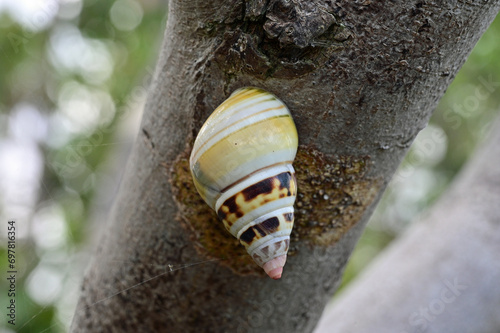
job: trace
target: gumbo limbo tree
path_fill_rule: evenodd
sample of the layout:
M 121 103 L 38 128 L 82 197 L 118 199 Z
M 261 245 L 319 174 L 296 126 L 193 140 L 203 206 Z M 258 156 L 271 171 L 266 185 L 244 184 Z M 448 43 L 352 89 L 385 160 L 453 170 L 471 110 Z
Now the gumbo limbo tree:
M 367 221 L 391 177 L 419 131 L 425 127 L 434 108 L 475 44 L 499 11 L 499 1 L 406 1 L 402 2 L 287 0 L 193 1 L 171 0 L 164 39 L 141 125 L 117 198 L 109 217 L 108 225 L 83 283 L 83 289 L 72 325 L 72 332 L 311 332 L 315 328 L 325 305 L 339 285 L 346 262 Z M 299 146 L 294 164 L 298 186 L 295 221 L 287 263 L 281 280 L 270 280 L 230 235 L 195 190 L 189 170 L 188 159 L 196 134 L 211 112 L 236 89 L 245 86 L 260 87 L 278 96 L 289 107 L 297 126 Z M 352 322 L 374 304 L 353 300 L 350 317 L 338 316 L 335 322 L 351 324 L 344 331 L 356 331 Z M 194 267 L 166 272 L 158 267 L 208 262 Z M 374 312 L 380 323 L 385 317 Z M 384 270 L 389 275 L 395 268 Z

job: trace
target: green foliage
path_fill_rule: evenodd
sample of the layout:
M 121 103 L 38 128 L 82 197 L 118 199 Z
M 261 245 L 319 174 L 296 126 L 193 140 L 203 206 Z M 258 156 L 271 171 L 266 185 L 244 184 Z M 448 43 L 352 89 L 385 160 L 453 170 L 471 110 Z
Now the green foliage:
M 83 269 L 78 253 L 83 253 L 91 228 L 102 228 L 105 223 L 94 224 L 96 207 L 110 202 L 101 203 L 97 190 L 112 194 L 114 185 L 107 175 L 113 167 L 116 148 L 125 147 L 133 142 L 135 133 L 128 131 L 124 139 L 118 137 L 121 125 L 141 111 L 158 52 L 167 14 L 166 2 L 157 0 L 130 0 L 102 1 L 88 0 L 62 2 L 46 1 L 37 8 L 24 12 L 0 11 L 0 143 L 11 144 L 22 150 L 27 146 L 42 157 L 41 161 L 24 161 L 40 171 L 40 175 L 27 184 L 37 198 L 31 205 L 23 199 L 0 194 L 3 218 L 14 218 L 17 224 L 16 265 L 17 271 L 16 297 L 17 307 L 16 326 L 9 325 L 4 315 L 0 320 L 0 327 L 19 332 L 66 332 L 79 291 Z M 0 286 L 2 308 L 8 286 L 2 279 Z M 17 200 L 26 205 L 19 211 L 11 210 L 12 202 Z M 5 241 L 2 237 L 0 257 L 5 258 Z M 6 272 L 7 268 L 3 259 L 0 263 L 1 272 Z M 43 291 L 53 287 L 54 291 L 49 295 Z M 13 127 L 19 127 L 19 133 L 13 133 Z

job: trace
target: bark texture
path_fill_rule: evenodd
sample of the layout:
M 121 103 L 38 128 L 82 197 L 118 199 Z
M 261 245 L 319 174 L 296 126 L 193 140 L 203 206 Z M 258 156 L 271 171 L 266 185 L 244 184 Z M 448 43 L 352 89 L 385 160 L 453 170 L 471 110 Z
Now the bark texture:
M 500 118 L 498 120 L 490 138 L 463 170 L 449 190 L 423 219 L 412 226 L 403 237 L 391 245 L 389 249 L 379 256 L 369 269 L 347 289 L 324 315 L 315 332 L 430 332 L 442 333 L 453 332 L 475 332 L 492 333 L 500 331 L 500 319 L 498 315 L 500 307 L 500 264 L 497 257 L 500 252 L 500 170 Z M 357 315 L 362 308 L 363 316 Z
M 382 2 L 272 0 L 268 1 L 191 1 L 171 0 L 165 38 L 141 126 L 142 131 L 134 146 L 107 229 L 84 281 L 82 294 L 72 325 L 72 332 L 190 332 L 198 331 L 215 332 L 312 332 L 325 305 L 339 284 L 345 264 L 379 197 L 416 135 L 426 124 L 437 102 L 481 35 L 498 12 L 500 2 L 414 1 L 389 4 Z M 259 86 L 274 93 L 287 104 L 294 117 L 299 134 L 299 153 L 296 162 L 299 181 L 298 215 L 292 240 L 293 248 L 281 280 L 276 281 L 263 277 L 258 267 L 241 269 L 244 260 L 220 260 L 180 269 L 184 265 L 219 257 L 240 258 L 237 247 L 225 249 L 225 244 L 232 241 L 226 232 L 211 226 L 213 218 L 202 204 L 196 205 L 185 161 L 197 131 L 215 107 L 237 88 L 248 85 Z M 194 216 L 204 216 L 214 241 L 200 234 L 200 224 L 191 223 Z M 328 201 L 320 201 L 321 190 L 331 194 Z M 171 265 L 172 271 L 165 272 L 164 265 Z

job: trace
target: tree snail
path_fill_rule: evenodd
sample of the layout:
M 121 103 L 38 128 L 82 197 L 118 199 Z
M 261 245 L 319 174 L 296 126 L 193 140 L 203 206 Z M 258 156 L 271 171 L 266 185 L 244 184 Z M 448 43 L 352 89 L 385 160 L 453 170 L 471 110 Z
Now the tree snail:
M 296 128 L 288 108 L 274 95 L 262 89 L 251 87 L 238 89 L 213 112 L 202 127 L 195 141 L 190 158 L 190 166 L 195 186 L 203 199 L 215 211 L 227 230 L 240 241 L 252 258 L 273 279 L 280 279 L 285 264 L 294 217 L 293 205 L 296 197 L 297 187 L 294 168 L 291 166 L 298 148 L 298 138 Z

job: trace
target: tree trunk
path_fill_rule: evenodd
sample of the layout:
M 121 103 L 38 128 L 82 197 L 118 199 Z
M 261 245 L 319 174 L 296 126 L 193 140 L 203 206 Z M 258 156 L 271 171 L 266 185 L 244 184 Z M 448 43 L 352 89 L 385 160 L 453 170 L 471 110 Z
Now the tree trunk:
M 111 331 L 174 332 L 309 332 L 313 330 L 325 305 L 339 284 L 345 264 L 381 194 L 417 133 L 425 126 L 437 102 L 477 41 L 498 12 L 500 2 L 414 1 L 397 3 L 340 1 L 334 2 L 289 0 L 217 1 L 191 1 L 171 0 L 165 38 L 141 126 L 107 229 L 84 281 L 83 290 L 72 325 L 73 332 L 107 332 Z M 296 218 L 289 258 L 281 280 L 275 281 L 265 277 L 199 197 L 192 184 L 187 164 L 187 157 L 196 134 L 213 109 L 237 88 L 248 85 L 261 87 L 275 94 L 287 104 L 297 124 L 300 147 L 295 163 L 299 189 Z M 157 268 L 169 265 L 170 271 Z
M 498 315 L 500 307 L 500 264 L 497 257 L 500 252 L 500 210 L 498 206 L 500 198 L 500 117 L 487 144 L 479 150 L 457 178 L 449 190 L 420 222 L 415 224 L 383 253 L 379 255 L 370 268 L 345 291 L 323 317 L 315 333 L 332 332 L 332 326 L 338 332 L 418 332 L 439 333 L 472 332 L 491 333 L 500 332 L 500 319 Z M 363 308 L 363 316 L 357 315 Z

